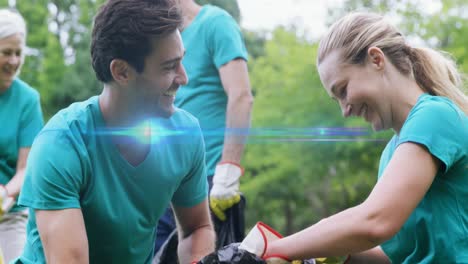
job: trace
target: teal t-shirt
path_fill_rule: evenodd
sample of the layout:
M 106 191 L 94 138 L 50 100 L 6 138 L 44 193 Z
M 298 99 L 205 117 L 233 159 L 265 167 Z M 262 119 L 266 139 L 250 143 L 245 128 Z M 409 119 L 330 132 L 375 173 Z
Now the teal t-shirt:
M 204 5 L 190 25 L 182 31 L 182 37 L 186 52 L 185 56 L 182 62 L 186 70 L 189 80 L 187 85 L 181 87 L 176 96 L 175 105 L 191 113 L 199 120 L 204 136 L 206 147 L 206 156 L 208 176 L 212 176 L 216 165 L 221 158 L 224 139 L 227 100 L 227 96 L 221 82 L 218 70 L 222 66 L 230 61 L 240 58 L 247 61 L 247 53 L 239 27 L 234 19 L 225 11 L 215 6 Z
M 379 172 L 380 177 L 398 145 L 407 142 L 412 142 L 424 145 L 432 155 L 440 160 L 442 165 L 426 195 L 397 234 L 381 246 L 393 263 L 413 264 L 418 263 L 468 263 L 468 117 L 455 104 L 446 98 L 424 94 L 419 97 L 416 105 L 412 109 L 401 130 L 399 135 L 395 135 L 387 145 L 381 157 Z
M 35 140 L 30 153 L 24 185 L 19 200 L 20 204 L 34 209 L 47 210 L 57 210 L 69 208 L 81 208 L 88 237 L 90 263 L 150 263 L 153 249 L 154 231 L 160 217 L 170 202 L 177 206 L 190 207 L 198 204 L 206 199 L 208 190 L 204 156 L 204 143 L 197 120 L 184 110 L 179 109 L 168 119 L 150 119 L 152 130 L 151 147 L 146 159 L 137 166 L 133 166 L 123 158 L 109 136 L 115 133 L 140 133 L 143 138 L 145 129 L 121 129 L 112 131 L 106 128 L 96 96 L 86 101 L 74 104 L 56 114 L 47 124 Z M 27 227 L 27 242 L 20 260 L 24 263 L 45 263 L 44 255 L 40 238 L 38 234 L 34 210 L 30 210 L 30 216 Z
M 43 126 L 43 119 L 38 92 L 32 88 L 26 83 L 19 79 L 15 79 L 10 86 L 4 93 L 0 94 L 0 184 L 4 185 L 9 182 L 16 172 L 17 161 L 20 148 L 29 148 L 32 144 L 34 139 Z M 22 210 L 17 205 L 10 210 L 15 211 Z

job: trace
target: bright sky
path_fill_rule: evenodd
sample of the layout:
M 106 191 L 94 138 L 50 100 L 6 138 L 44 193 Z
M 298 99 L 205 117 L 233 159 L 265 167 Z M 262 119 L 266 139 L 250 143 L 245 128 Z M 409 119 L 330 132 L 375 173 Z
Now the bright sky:
M 278 25 L 288 25 L 295 24 L 301 31 L 305 31 L 307 36 L 318 37 L 326 31 L 325 23 L 328 7 L 334 7 L 339 5 L 344 0 L 238 0 L 242 18 L 241 23 L 242 27 L 252 30 L 265 30 L 270 31 Z

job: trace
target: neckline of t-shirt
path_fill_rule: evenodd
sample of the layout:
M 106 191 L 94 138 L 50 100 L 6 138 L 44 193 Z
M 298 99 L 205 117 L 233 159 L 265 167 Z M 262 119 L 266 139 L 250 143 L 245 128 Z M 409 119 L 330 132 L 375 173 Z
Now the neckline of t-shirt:
M 150 149 L 145 158 L 140 163 L 136 165 L 132 165 L 129 161 L 124 158 L 118 149 L 116 145 L 107 134 L 108 128 L 104 119 L 99 103 L 99 95 L 94 97 L 92 103 L 94 105 L 97 116 L 98 125 L 97 129 L 100 130 L 102 129 L 104 133 L 100 133 L 102 140 L 103 138 L 104 143 L 109 145 L 110 153 L 113 159 L 116 159 L 122 168 L 132 171 L 136 171 L 141 169 L 145 167 L 147 163 L 150 163 L 151 156 L 153 155 L 153 147 L 150 143 Z
M 19 82 L 17 78 L 14 78 L 14 79 L 8 88 L 2 93 L 0 93 L 0 98 L 2 97 L 6 97 L 10 95 L 11 93 L 12 95 L 12 91 L 15 86 L 16 88 L 17 83 Z
M 431 95 L 427 93 L 421 93 L 423 94 L 419 95 L 417 100 L 413 107 L 409 111 L 407 116 L 401 127 L 400 132 L 400 133 L 396 133 L 395 131 L 395 136 L 397 137 L 397 141 L 399 140 L 399 136 L 404 127 L 406 124 L 408 120 L 408 119 L 415 110 L 425 99 L 426 98 Z
M 191 28 L 193 28 L 198 24 L 205 13 L 211 5 L 207 4 L 208 5 L 203 5 L 200 9 L 198 13 L 194 18 L 190 24 L 186 27 L 183 29 L 182 34 L 186 33 L 191 31 Z

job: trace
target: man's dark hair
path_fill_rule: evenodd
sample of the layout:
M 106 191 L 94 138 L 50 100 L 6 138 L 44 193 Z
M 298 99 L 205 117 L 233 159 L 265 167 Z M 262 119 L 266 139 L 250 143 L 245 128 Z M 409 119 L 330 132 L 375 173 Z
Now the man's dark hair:
M 163 37 L 173 32 L 181 26 L 182 20 L 181 12 L 177 7 L 174 0 L 108 0 L 100 9 L 94 20 L 94 26 L 92 34 L 91 51 L 92 65 L 98 79 L 105 83 L 109 82 L 113 80 L 110 70 L 110 64 L 113 59 L 121 59 L 126 61 L 140 73 L 144 70 L 144 60 L 152 51 L 152 42 L 156 38 Z

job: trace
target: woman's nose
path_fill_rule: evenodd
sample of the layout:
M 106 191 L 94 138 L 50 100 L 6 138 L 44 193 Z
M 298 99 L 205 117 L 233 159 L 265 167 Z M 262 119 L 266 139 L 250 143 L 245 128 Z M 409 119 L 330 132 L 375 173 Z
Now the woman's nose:
M 350 116 L 352 111 L 352 106 L 349 104 L 345 104 L 341 106 L 342 111 L 342 115 L 346 118 Z
M 8 60 L 8 62 L 9 64 L 17 66 L 18 65 L 21 63 L 21 57 L 18 55 L 11 55 Z

